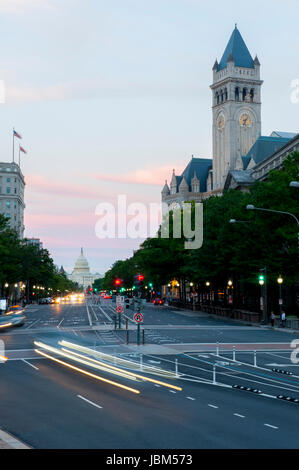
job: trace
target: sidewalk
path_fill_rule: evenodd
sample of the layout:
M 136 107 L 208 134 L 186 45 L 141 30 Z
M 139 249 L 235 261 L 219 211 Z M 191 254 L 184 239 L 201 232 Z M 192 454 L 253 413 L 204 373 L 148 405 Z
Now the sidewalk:
M 177 307 L 171 307 L 177 312 L 188 313 L 192 313 L 194 317 L 199 316 L 207 317 L 207 316 L 211 317 L 215 319 L 221 319 L 221 320 L 230 322 L 234 323 L 238 323 L 249 326 L 253 326 L 266 329 L 273 331 L 277 331 L 295 334 L 297 334 L 299 338 L 299 329 L 293 329 L 285 327 L 281 327 L 275 326 L 273 327 L 269 324 L 264 324 L 253 322 L 246 321 L 238 319 L 233 319 L 228 317 L 220 316 L 213 314 L 212 314 L 198 310 L 187 310 L 181 309 Z
M 0 429 L 0 450 L 7 449 L 30 449 L 32 448 L 26 445 L 22 442 L 14 437 L 10 434 Z

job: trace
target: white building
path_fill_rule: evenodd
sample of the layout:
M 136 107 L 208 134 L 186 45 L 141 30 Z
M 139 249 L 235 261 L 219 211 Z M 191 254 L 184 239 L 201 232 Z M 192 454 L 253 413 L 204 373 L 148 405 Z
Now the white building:
M 68 278 L 79 285 L 85 289 L 89 286 L 91 286 L 95 280 L 104 277 L 98 273 L 92 274 L 90 271 L 89 264 L 83 253 L 83 248 L 81 248 L 81 252 L 75 264 L 73 269 L 72 274 L 68 275 Z
M 15 163 L 0 162 L 0 213 L 10 220 L 10 227 L 15 230 L 20 238 L 23 238 L 24 230 L 24 211 L 25 207 L 24 200 L 24 192 L 25 184 L 24 177 L 19 166 Z

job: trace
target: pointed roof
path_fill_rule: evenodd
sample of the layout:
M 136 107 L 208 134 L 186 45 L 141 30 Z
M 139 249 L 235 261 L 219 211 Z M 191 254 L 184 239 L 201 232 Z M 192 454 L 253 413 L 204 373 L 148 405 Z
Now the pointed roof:
M 227 62 L 233 58 L 236 66 L 248 68 L 254 68 L 254 62 L 250 53 L 236 25 L 225 50 L 221 60 L 219 64 L 218 70 L 221 70 L 227 67 Z
M 206 192 L 207 188 L 207 179 L 209 171 L 212 167 L 212 159 L 204 158 L 196 158 L 192 156 L 191 160 L 183 172 L 182 176 L 184 176 L 190 188 L 191 188 L 191 183 L 195 173 L 200 183 L 201 192 Z
M 168 184 L 167 185 L 167 181 L 166 179 L 165 184 L 162 190 L 162 194 L 168 194 L 166 195 L 170 194 L 170 190 Z

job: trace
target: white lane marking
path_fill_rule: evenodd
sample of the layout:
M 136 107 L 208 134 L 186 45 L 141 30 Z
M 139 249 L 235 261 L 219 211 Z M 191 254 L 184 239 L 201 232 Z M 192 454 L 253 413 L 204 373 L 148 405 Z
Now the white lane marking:
M 170 393 L 176 394 L 176 391 L 172 390 L 169 390 Z
M 30 363 L 24 359 L 21 360 L 33 368 L 37 370 L 39 370 L 39 368 Z
M 8 433 L 1 430 L 0 431 L 0 440 L 4 441 L 6 444 L 15 449 L 30 449 L 30 447 L 26 445 Z
M 208 404 L 208 406 L 213 408 L 218 409 L 218 406 L 212 405 L 213 404 Z
M 89 309 L 87 303 L 85 304 L 87 312 L 87 314 L 90 327 L 91 325 L 92 327 L 91 315 L 90 317 Z
M 58 329 L 59 327 L 64 320 L 64 317 L 57 326 Z
M 161 385 L 155 384 L 154 385 L 159 388 L 160 386 Z
M 40 319 L 39 319 L 35 321 L 25 328 L 27 329 L 31 328 L 33 325 L 40 321 Z
M 235 414 L 233 415 L 241 418 L 245 418 L 245 416 L 237 413 L 233 413 Z
M 278 427 L 268 424 L 265 423 L 264 425 L 271 428 L 276 429 L 278 429 Z
M 98 306 L 98 307 L 108 320 L 110 325 L 112 322 L 113 324 L 113 320 L 111 318 L 104 310 L 101 306 Z
M 80 395 L 77 395 L 77 397 L 83 400 L 96 407 L 102 409 L 103 407 L 97 404 L 96 404 L 91 401 Z
M 189 397 L 185 397 L 188 399 L 194 401 L 196 399 L 192 397 L 187 396 Z

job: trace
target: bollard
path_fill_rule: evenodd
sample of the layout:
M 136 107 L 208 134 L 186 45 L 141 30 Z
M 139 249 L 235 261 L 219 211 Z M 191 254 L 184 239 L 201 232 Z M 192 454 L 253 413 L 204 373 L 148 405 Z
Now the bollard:
M 254 367 L 257 367 L 257 353 L 258 352 L 254 351 Z
M 143 371 L 143 356 L 144 355 L 140 354 L 140 370 Z
M 144 346 L 145 342 L 145 331 L 143 328 L 142 333 L 142 343 Z
M 126 330 L 128 330 L 128 318 L 126 318 Z
M 219 356 L 219 344 L 217 341 L 216 355 L 217 356 Z
M 176 357 L 175 362 L 175 376 L 178 377 L 178 360 Z
M 215 386 L 216 382 L 216 367 L 214 363 L 213 368 L 213 383 Z
M 119 312 L 118 317 L 119 317 L 118 320 L 119 325 L 119 329 L 121 329 L 121 315 Z
M 233 361 L 237 360 L 236 359 L 236 355 L 235 346 L 233 346 Z
M 129 331 L 127 328 L 126 335 L 126 344 L 129 344 Z
M 114 323 L 115 323 L 114 326 L 115 331 L 117 328 L 117 321 L 116 314 L 114 320 L 115 320 Z

